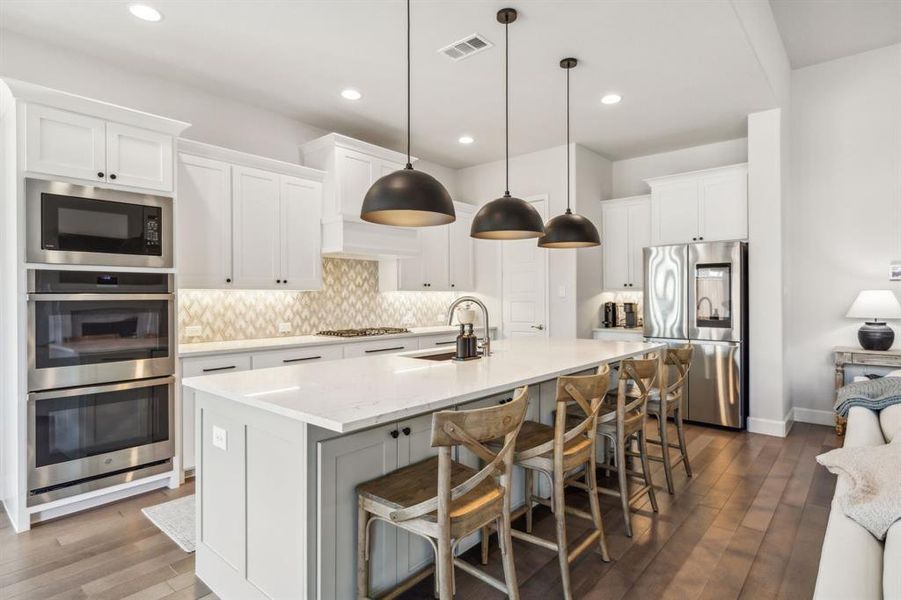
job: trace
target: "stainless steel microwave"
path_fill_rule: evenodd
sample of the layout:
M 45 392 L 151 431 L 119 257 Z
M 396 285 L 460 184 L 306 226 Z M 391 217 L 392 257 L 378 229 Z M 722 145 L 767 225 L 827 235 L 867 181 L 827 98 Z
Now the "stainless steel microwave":
M 26 179 L 26 220 L 27 224 L 26 257 L 29 263 L 122 266 L 149 268 L 168 268 L 173 266 L 172 212 L 172 198 L 35 179 Z

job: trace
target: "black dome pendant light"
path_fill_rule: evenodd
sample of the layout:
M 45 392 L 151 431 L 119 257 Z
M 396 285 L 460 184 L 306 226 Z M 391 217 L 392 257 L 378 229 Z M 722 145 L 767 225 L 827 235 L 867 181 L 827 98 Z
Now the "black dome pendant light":
M 410 84 L 411 61 L 410 50 L 410 0 L 407 0 L 407 163 L 405 168 L 385 175 L 372 184 L 364 198 L 361 210 L 361 219 L 368 222 L 392 226 L 413 227 L 444 225 L 456 221 L 455 211 L 451 196 L 440 182 L 427 173 L 414 170 L 411 163 L 410 142 L 410 99 L 411 95 Z
M 564 214 L 554 217 L 546 224 L 544 236 L 539 239 L 538 246 L 544 248 L 561 248 L 559 249 L 590 247 L 600 245 L 600 238 L 596 226 L 588 219 L 571 211 L 570 202 L 570 70 L 577 65 L 577 58 L 566 58 L 560 61 L 560 66 L 566 70 L 566 173 L 567 207 Z
M 509 46 L 508 25 L 517 19 L 517 10 L 510 8 L 498 10 L 497 21 L 505 25 L 505 129 L 506 190 L 503 196 L 485 204 L 475 216 L 471 228 L 471 237 L 483 239 L 510 240 L 536 238 L 542 235 L 544 231 L 543 221 L 539 213 L 530 203 L 510 195 L 509 188 Z

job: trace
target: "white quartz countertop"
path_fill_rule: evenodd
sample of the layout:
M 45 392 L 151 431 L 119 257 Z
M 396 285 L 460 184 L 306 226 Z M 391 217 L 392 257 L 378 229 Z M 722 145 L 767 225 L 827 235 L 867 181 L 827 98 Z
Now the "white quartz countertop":
M 307 346 L 319 346 L 410 337 L 457 333 L 459 326 L 432 326 L 410 328 L 410 333 L 393 334 L 374 336 L 346 337 L 311 335 L 239 340 L 215 342 L 185 343 L 179 344 L 178 351 L 179 357 L 191 357 L 238 352 L 257 351 L 291 348 Z M 479 336 L 481 329 L 477 327 L 476 331 Z
M 182 384 L 194 389 L 340 433 L 358 430 L 437 410 L 510 390 L 520 385 L 538 383 L 566 374 L 662 348 L 659 343 L 573 339 L 522 338 L 492 342 L 492 356 L 468 362 L 430 361 L 414 357 L 437 352 L 433 350 L 363 357 L 312 364 L 305 364 L 184 379 Z

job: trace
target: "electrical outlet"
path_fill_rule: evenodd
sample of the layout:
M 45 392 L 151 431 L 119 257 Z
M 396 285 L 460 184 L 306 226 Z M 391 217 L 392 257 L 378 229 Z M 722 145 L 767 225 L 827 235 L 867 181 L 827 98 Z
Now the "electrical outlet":
M 558 297 L 561 298 L 565 298 L 566 296 L 566 288 L 563 284 L 558 287 Z
M 227 430 L 223 428 L 214 425 L 212 428 L 212 444 L 213 446 L 227 452 Z
M 292 324 L 289 322 L 283 322 L 278 324 L 278 332 L 281 334 L 290 333 L 292 330 Z
M 203 335 L 203 327 L 199 325 L 194 325 L 192 326 L 187 326 L 185 329 L 185 333 L 187 337 L 199 337 Z

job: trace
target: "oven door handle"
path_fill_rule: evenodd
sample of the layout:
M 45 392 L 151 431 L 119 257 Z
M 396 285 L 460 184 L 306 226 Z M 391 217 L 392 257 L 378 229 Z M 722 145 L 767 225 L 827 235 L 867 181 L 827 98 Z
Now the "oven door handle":
M 175 376 L 166 377 L 127 382 L 86 387 L 71 388 L 41 392 L 35 392 L 27 394 L 27 400 L 30 402 L 56 398 L 61 398 L 84 395 L 128 390 L 154 386 L 175 384 Z
M 56 294 L 50 293 L 29 293 L 26 297 L 28 301 L 109 301 L 122 300 L 129 301 L 152 300 L 174 300 L 174 294 L 170 293 L 149 293 L 145 294 L 129 293 L 116 294 L 90 293 Z

